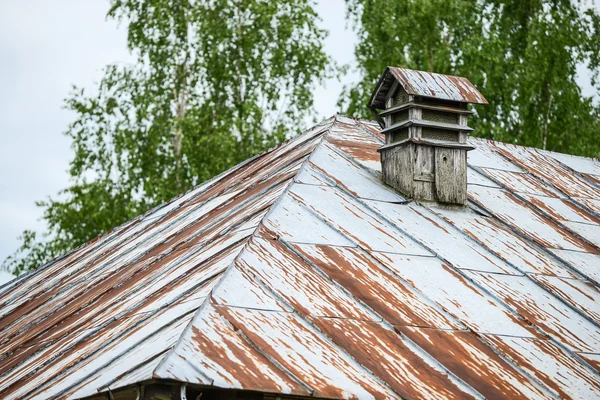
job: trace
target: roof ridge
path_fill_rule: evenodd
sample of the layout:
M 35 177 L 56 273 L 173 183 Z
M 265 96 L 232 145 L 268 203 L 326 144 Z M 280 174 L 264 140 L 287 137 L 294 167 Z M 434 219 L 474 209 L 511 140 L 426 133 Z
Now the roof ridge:
M 208 306 L 214 292 L 223 285 L 238 261 L 245 253 L 250 242 L 260 228 L 264 226 L 264 221 L 268 218 L 271 213 L 279 207 L 283 199 L 288 193 L 291 186 L 295 183 L 294 179 L 302 172 L 312 156 L 323 143 L 332 126 L 339 122 L 336 115 L 324 121 L 330 121 L 320 134 L 321 136 L 310 153 L 302 163 L 294 175 L 289 181 L 285 189 L 279 196 L 276 201 L 269 206 L 267 212 L 253 230 L 248 239 L 226 269 L 223 272 L 223 276 L 210 291 L 200 305 L 180 335 L 176 343 L 167 351 L 162 354 L 162 359 L 153 370 L 153 376 L 166 363 L 168 358 L 175 355 L 176 349 L 183 339 L 184 335 L 192 328 L 193 322 L 197 315 L 203 311 Z M 319 124 L 300 135 L 307 134 L 321 124 Z M 282 370 L 283 372 L 289 375 L 288 371 Z M 297 379 L 293 374 L 292 378 Z M 281 368 L 278 364 L 277 367 Z

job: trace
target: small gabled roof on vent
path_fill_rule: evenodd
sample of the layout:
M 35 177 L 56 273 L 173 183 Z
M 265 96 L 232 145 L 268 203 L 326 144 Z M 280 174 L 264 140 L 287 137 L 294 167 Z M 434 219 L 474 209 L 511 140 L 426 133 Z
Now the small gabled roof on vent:
M 369 102 L 369 106 L 380 109 L 384 109 L 385 96 L 395 80 L 400 84 L 408 94 L 430 98 L 460 102 L 464 103 L 483 104 L 487 104 L 487 100 L 483 96 L 468 79 L 461 77 L 394 67 L 387 67 Z

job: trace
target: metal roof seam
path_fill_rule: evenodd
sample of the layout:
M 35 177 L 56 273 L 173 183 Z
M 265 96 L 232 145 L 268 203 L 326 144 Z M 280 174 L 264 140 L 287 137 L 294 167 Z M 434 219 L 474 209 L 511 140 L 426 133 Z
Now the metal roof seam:
M 385 320 L 381 315 L 374 310 L 361 300 L 357 298 L 346 288 L 333 279 L 320 268 L 307 258 L 290 244 L 289 242 L 279 237 L 278 241 L 282 243 L 288 250 L 299 257 L 310 267 L 314 270 L 325 279 L 328 281 L 347 295 L 366 310 L 370 314 L 377 317 L 379 322 L 384 322 Z M 361 248 L 358 245 L 357 248 Z
M 363 122 L 363 120 L 357 120 L 357 124 L 361 130 L 369 135 L 374 138 L 381 143 L 384 144 L 384 141 L 378 136 L 373 133 L 364 127 Z M 372 122 L 376 123 L 375 121 Z
M 511 190 L 502 182 L 498 180 L 494 177 L 486 174 L 482 172 L 480 168 L 475 170 L 488 178 L 496 183 L 513 196 L 519 200 L 528 207 L 533 210 L 549 219 L 559 226 L 560 228 L 568 231 L 574 236 L 583 241 L 589 245 L 596 248 L 600 254 L 600 248 L 595 244 L 591 242 L 586 238 L 582 236 L 578 233 L 572 230 L 567 226 L 557 219 L 552 215 L 526 199 L 517 192 Z M 580 204 L 575 201 L 569 196 L 566 194 L 568 200 L 572 201 L 576 206 L 579 206 L 579 208 L 583 208 Z
M 303 387 L 312 395 L 314 394 L 315 390 L 311 387 L 278 361 L 272 357 L 266 352 L 257 345 L 240 329 L 231 321 L 224 315 L 220 313 L 216 310 L 220 317 L 236 331 L 249 345 L 262 355 L 285 374 L 293 380 Z M 269 312 L 280 312 L 282 311 L 277 311 L 269 310 Z M 299 315 L 295 310 L 293 313 Z M 287 306 L 291 307 L 288 303 Z M 273 291 L 271 294 L 275 294 Z M 284 301 L 283 304 L 287 304 Z M 230 307 L 228 306 L 222 306 L 225 307 Z
M 81 337 L 79 341 L 75 343 L 70 347 L 65 349 L 59 354 L 55 354 L 55 356 L 59 356 L 68 352 L 73 347 L 82 341 L 93 335 L 114 322 L 118 319 L 113 318 L 106 321 L 99 329 L 95 330 L 88 335 Z M 112 340 L 114 341 L 148 320 L 153 316 L 170 305 L 165 305 L 165 306 L 157 309 L 146 317 L 142 319 L 135 324 L 128 330 L 123 332 Z M 190 289 L 182 293 L 169 304 L 171 304 L 184 297 L 214 278 L 214 276 L 212 276 L 195 285 Z M 84 358 L 79 359 L 78 363 L 92 356 L 97 352 L 101 350 L 113 342 L 107 342 L 95 351 Z M 209 257 L 203 264 L 212 262 L 215 259 L 221 256 L 221 254 L 216 254 L 212 257 Z M 139 307 L 147 299 L 145 299 L 129 308 L 132 309 Z M 70 333 L 66 333 L 63 337 L 58 338 L 59 341 Z M 28 358 L 30 359 L 35 357 L 35 353 Z M 227 248 L 231 248 L 235 246 L 235 244 L 233 244 Z M 40 349 L 36 354 L 44 350 Z M 69 370 L 76 366 L 74 365 Z
M 543 286 L 537 281 L 529 276 L 529 274 L 521 269 L 516 265 L 499 254 L 482 242 L 467 234 L 456 226 L 453 223 L 442 217 L 435 211 L 428 207 L 424 207 L 433 215 L 431 216 L 447 223 L 454 230 L 467 240 L 477 244 L 504 261 L 513 268 L 520 272 L 525 277 L 543 290 L 558 299 L 563 304 L 577 313 L 600 329 L 600 324 L 582 311 L 571 304 L 565 301 L 562 297 L 558 296 L 547 288 Z M 486 272 L 490 274 L 494 272 Z
M 492 141 L 490 147 L 495 154 L 499 154 L 510 163 L 521 168 L 540 179 L 552 187 L 560 193 L 569 198 L 573 197 L 560 187 L 553 183 L 553 180 L 549 179 L 544 179 L 545 177 L 536 168 L 532 168 L 529 164 L 524 162 L 505 150 L 500 148 L 500 145 L 510 146 L 502 143 Z M 589 180 L 582 177 L 569 167 L 554 158 L 550 160 L 535 148 L 513 145 L 512 146 L 518 149 L 526 149 L 530 151 L 543 159 L 547 164 L 551 165 L 553 164 L 561 168 L 565 171 L 581 179 L 595 188 L 599 186 L 589 182 Z
M 561 399 L 559 393 L 554 390 L 546 385 L 537 378 L 518 365 L 514 362 L 497 348 L 494 344 L 489 342 L 490 341 L 485 340 L 485 336 L 501 336 L 503 335 L 487 334 L 476 334 L 477 338 L 483 343 L 487 346 L 496 354 L 506 362 L 513 368 L 526 377 L 532 382 L 540 389 L 544 392 L 549 395 L 553 398 L 557 400 Z
M 600 189 L 600 184 L 588 178 L 588 174 L 581 173 L 566 164 L 559 159 L 552 155 L 553 151 L 535 149 L 540 155 L 545 156 L 544 152 L 550 153 L 549 155 L 557 164 L 566 169 L 570 171 L 577 176 L 589 184 L 596 187 Z M 592 160 L 600 161 L 600 159 L 593 157 L 573 156 L 575 157 L 579 157 Z
M 156 335 L 166 328 L 184 318 L 195 311 L 190 311 L 175 318 L 166 325 L 162 326 L 159 330 L 154 331 L 149 335 L 143 338 L 137 343 L 115 357 L 115 359 L 123 356 L 134 350 L 139 345 L 151 337 Z M 104 368 L 111 363 L 114 359 L 113 359 L 98 368 L 72 385 L 65 388 L 56 395 L 57 398 L 66 393 L 80 383 L 94 375 L 100 370 Z M 39 386 L 31 390 L 27 395 L 34 395 L 44 390 L 48 386 L 52 384 L 53 380 L 66 375 L 67 371 L 75 366 L 63 371 L 52 378 L 52 380 L 47 380 Z
M 161 367 L 165 364 L 170 356 L 174 356 L 175 350 L 182 342 L 184 337 L 192 328 L 193 322 L 200 313 L 209 306 L 210 293 L 204 300 L 198 308 L 194 311 L 194 315 L 186 326 L 182 331 L 177 340 L 167 351 L 165 355 L 152 372 L 153 377 L 155 376 L 160 377 L 157 373 Z M 201 375 L 207 378 L 207 381 L 213 381 L 201 371 L 197 370 Z M 228 266 L 223 273 L 225 274 L 229 270 Z M 196 371 L 197 368 L 194 365 L 193 367 Z
M 451 314 L 432 299 L 421 291 L 416 288 L 394 271 L 386 266 L 379 260 L 371 255 L 371 253 L 363 249 L 359 246 L 358 248 L 361 249 L 363 254 L 379 268 L 398 280 L 398 281 L 403 283 L 414 295 L 425 302 L 428 305 L 440 312 L 447 318 L 466 330 L 469 329 L 467 325 Z M 387 323 L 391 325 L 400 325 L 398 324 L 392 324 L 383 319 Z M 415 325 L 405 325 L 408 326 L 420 327 Z M 423 256 L 426 257 L 436 257 L 434 256 Z M 370 306 L 365 304 L 366 308 Z M 396 255 L 400 253 L 392 253 Z
M 540 247 L 543 252 L 550 257 L 558 261 L 572 271 L 590 281 L 600 286 L 599 282 L 583 272 L 571 263 L 560 257 L 552 252 L 548 251 L 544 246 L 542 246 L 527 234 L 516 227 L 513 226 L 496 217 L 492 211 L 488 209 L 480 202 L 476 200 L 471 198 L 469 200 L 493 216 L 495 221 L 507 229 L 511 231 L 523 239 L 530 243 Z M 576 250 L 563 249 L 569 251 L 574 251 Z
M 469 281 L 474 285 L 496 301 L 517 318 L 523 321 L 528 321 L 523 317 L 517 311 L 506 305 L 502 300 L 468 276 L 463 273 L 460 268 L 458 268 L 451 262 L 439 254 L 433 249 L 428 246 L 403 229 L 394 224 L 383 215 L 376 210 L 374 210 L 365 203 L 365 207 L 369 208 L 373 212 L 393 226 L 397 230 L 401 233 L 410 238 L 436 256 L 441 261 L 451 267 L 453 271 L 465 279 Z M 360 199 L 356 198 L 356 201 L 364 204 Z
M 373 171 L 370 170 L 340 149 L 335 146 L 331 146 L 332 150 L 338 155 L 351 164 L 358 168 L 358 169 L 370 174 L 373 174 Z M 400 202 L 391 202 L 398 204 L 407 204 L 413 200 L 407 200 Z M 352 197 L 362 198 L 353 194 L 344 189 L 345 192 Z M 378 173 L 376 176 L 378 180 L 382 183 L 380 174 Z M 341 186 L 334 181 L 336 187 L 341 188 Z M 368 200 L 380 201 L 384 200 L 370 199 Z
M 114 378 L 97 389 L 98 393 L 104 390 L 113 390 L 116 389 L 109 386 L 118 381 L 122 379 L 123 377 L 148 364 L 160 357 L 164 355 L 169 349 L 168 348 L 163 351 L 136 365 L 131 368 L 125 372 L 121 375 Z
M 117 233 L 124 227 L 136 221 L 142 221 L 145 217 L 162 208 L 169 205 L 191 192 L 196 191 L 200 192 L 208 189 L 223 178 L 250 163 L 269 154 L 291 142 L 296 138 L 287 140 L 283 143 L 253 157 L 235 166 L 192 189 L 188 190 L 187 192 L 157 206 L 132 220 L 124 223 L 108 232 L 101 235 L 79 246 L 73 250 L 52 260 L 40 267 L 32 271 L 28 272 L 25 276 L 29 276 L 29 274 L 40 272 L 91 244 L 102 244 L 102 242 L 98 243 L 98 239 L 105 239 L 110 238 L 113 234 Z M 312 131 L 316 131 L 328 124 L 333 124 L 333 120 L 329 119 L 316 126 L 305 131 L 304 133 L 308 133 Z M 183 204 L 178 207 L 161 216 L 155 223 L 165 218 L 174 211 L 181 208 Z M 188 203 L 198 196 L 195 196 L 187 200 Z M 1 290 L 3 286 L 0 286 L 0 296 L 4 294 Z M 90 264 L 92 261 L 81 267 L 83 268 Z M 151 224 L 148 228 L 156 224 Z M 99 257 L 105 253 L 100 253 Z M 21 278 L 19 282 L 24 281 Z
M 29 323 L 25 328 L 26 330 L 29 327 L 34 326 L 59 310 L 67 306 L 67 302 L 57 308 L 50 310 L 44 315 L 37 319 Z M 141 254 L 136 258 L 135 258 L 128 263 L 123 265 L 120 269 L 117 270 L 112 273 L 114 275 L 118 275 L 120 270 L 121 271 L 127 268 L 138 260 L 142 258 L 152 250 L 151 248 L 145 252 Z M 171 250 L 165 254 L 163 254 L 158 258 L 154 260 L 147 266 L 144 269 L 148 268 L 149 266 L 162 259 L 172 252 Z M 219 220 L 205 229 L 198 232 L 193 236 L 196 237 L 200 235 L 211 227 L 218 224 L 221 220 Z M 13 325 L 17 322 L 24 318 L 28 318 L 28 315 L 23 315 L 20 319 L 15 321 L 10 325 L 2 329 L 4 330 L 8 328 Z M 194 222 L 190 222 L 190 223 L 178 231 L 173 233 L 173 235 L 181 231 L 194 224 Z M 184 257 L 181 261 L 184 261 L 192 256 L 196 253 L 190 253 Z M 161 232 L 170 226 L 176 223 L 177 220 L 167 226 L 160 231 Z M 157 232 L 150 237 L 155 237 L 160 232 Z M 87 277 L 82 277 L 81 281 L 85 281 Z M 253 199 L 248 199 L 247 203 L 251 202 Z M 184 216 L 194 211 L 190 210 L 187 214 L 184 214 Z M 159 276 L 152 279 L 155 280 L 159 278 Z M 226 234 L 228 232 L 227 230 L 222 234 Z M 73 285 L 77 285 L 76 281 Z M 22 330 L 18 333 L 21 334 Z M 201 249 L 197 250 L 201 252 Z M 132 279 L 133 277 L 128 278 Z

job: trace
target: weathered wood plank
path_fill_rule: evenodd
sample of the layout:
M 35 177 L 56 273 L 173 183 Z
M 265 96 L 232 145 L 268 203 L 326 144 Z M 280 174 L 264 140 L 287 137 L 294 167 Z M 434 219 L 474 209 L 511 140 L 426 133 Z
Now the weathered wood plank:
M 466 150 L 460 149 L 440 148 L 435 148 L 435 179 L 437 200 L 445 203 L 466 204 L 467 173 Z

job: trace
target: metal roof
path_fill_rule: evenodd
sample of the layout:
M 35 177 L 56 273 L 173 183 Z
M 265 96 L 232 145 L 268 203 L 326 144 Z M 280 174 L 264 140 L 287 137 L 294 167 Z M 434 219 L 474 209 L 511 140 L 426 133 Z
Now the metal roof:
M 408 69 L 396 67 L 387 67 L 380 79 L 373 93 L 369 102 L 369 106 L 381 109 L 385 108 L 385 101 L 387 93 L 396 80 L 408 94 L 423 97 L 456 102 L 478 104 L 488 104 L 487 100 L 467 78 L 462 77 Z
M 0 399 L 78 398 L 156 378 L 208 386 L 339 399 L 400 398 L 600 398 L 600 161 L 470 138 L 468 186 L 469 208 L 411 202 L 381 183 L 378 149 L 384 142 L 375 123 L 337 116 L 81 247 L 0 289 Z

